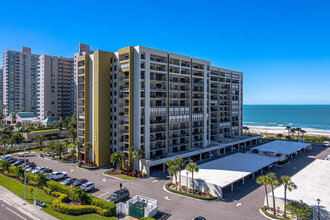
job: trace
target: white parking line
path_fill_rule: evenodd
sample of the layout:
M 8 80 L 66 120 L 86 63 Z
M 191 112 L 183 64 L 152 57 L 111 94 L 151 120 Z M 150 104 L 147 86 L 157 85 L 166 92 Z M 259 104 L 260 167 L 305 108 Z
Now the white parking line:
M 158 182 L 158 180 L 154 180 L 154 181 L 151 182 L 154 183 Z
M 16 212 L 7 207 L 5 208 L 15 214 L 21 218 L 25 220 L 27 220 L 27 219 L 23 217 Z
M 110 191 L 105 193 L 104 193 L 98 196 L 99 197 L 101 197 L 109 193 L 110 193 Z

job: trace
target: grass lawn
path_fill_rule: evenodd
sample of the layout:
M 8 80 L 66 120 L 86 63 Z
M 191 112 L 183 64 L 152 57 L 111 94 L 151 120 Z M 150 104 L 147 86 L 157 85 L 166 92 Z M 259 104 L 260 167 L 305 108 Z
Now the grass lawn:
M 90 214 L 78 216 L 71 216 L 59 213 L 59 212 L 54 211 L 52 207 L 52 203 L 55 198 L 48 195 L 42 190 L 38 189 L 40 190 L 34 190 L 33 197 L 37 198 L 41 201 L 46 203 L 46 207 L 42 210 L 53 216 L 59 219 L 67 220 L 71 219 L 76 220 L 96 220 L 100 219 L 117 220 L 117 218 L 115 217 L 104 217 L 94 214 Z M 0 185 L 11 191 L 23 199 L 24 199 L 24 185 L 19 182 L 20 181 L 5 176 L 1 174 L 0 175 Z M 31 191 L 32 186 L 27 186 L 27 200 L 29 203 L 33 203 L 31 196 L 30 189 Z
M 125 180 L 130 180 L 128 181 L 139 179 L 136 177 L 129 176 L 122 174 L 107 174 L 107 172 L 104 172 L 104 174 L 112 176 L 118 178 Z

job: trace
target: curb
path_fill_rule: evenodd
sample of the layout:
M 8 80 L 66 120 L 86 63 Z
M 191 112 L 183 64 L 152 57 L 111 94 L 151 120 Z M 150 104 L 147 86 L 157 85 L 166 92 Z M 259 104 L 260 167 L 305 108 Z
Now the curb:
M 172 192 L 168 191 L 165 186 L 164 184 L 163 189 L 164 191 L 171 194 L 180 196 L 188 198 L 193 200 L 205 202 L 216 202 L 221 201 L 219 198 L 214 200 L 205 200 L 194 198 L 187 196 Z
M 261 209 L 260 207 L 259 211 L 265 218 L 273 220 L 280 220 L 278 219 L 272 218 L 264 214 L 262 210 Z
M 130 182 L 136 181 L 140 179 L 141 179 L 143 178 L 138 178 L 134 180 L 126 180 L 116 177 L 106 174 L 105 175 L 102 171 L 102 175 L 107 176 L 111 178 L 113 178 L 121 181 Z

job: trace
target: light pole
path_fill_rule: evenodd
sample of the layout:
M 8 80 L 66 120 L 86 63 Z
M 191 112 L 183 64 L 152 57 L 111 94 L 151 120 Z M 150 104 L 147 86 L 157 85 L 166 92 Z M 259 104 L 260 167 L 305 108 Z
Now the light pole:
M 186 181 L 186 193 L 188 190 L 188 179 L 189 179 L 188 175 L 188 171 L 187 170 L 186 175 L 187 173 L 186 178 L 187 176 Z
M 24 162 L 25 166 L 24 173 L 24 199 L 26 202 L 27 198 L 27 191 L 26 193 L 27 189 L 26 184 L 26 178 L 27 180 L 26 175 L 26 165 L 27 167 L 26 160 L 26 148 L 24 148 Z
M 318 218 L 316 219 L 320 220 L 320 212 L 319 205 L 321 200 L 319 199 L 317 199 L 318 207 Z

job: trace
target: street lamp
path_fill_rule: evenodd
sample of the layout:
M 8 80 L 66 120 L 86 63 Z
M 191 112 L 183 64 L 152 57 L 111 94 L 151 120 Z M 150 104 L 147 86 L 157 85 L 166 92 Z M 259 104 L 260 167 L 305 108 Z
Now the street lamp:
M 187 174 L 186 177 L 186 193 L 188 190 L 188 171 L 185 173 Z
M 319 199 L 317 199 L 318 207 L 318 220 L 320 220 L 320 212 L 319 205 L 321 200 Z

